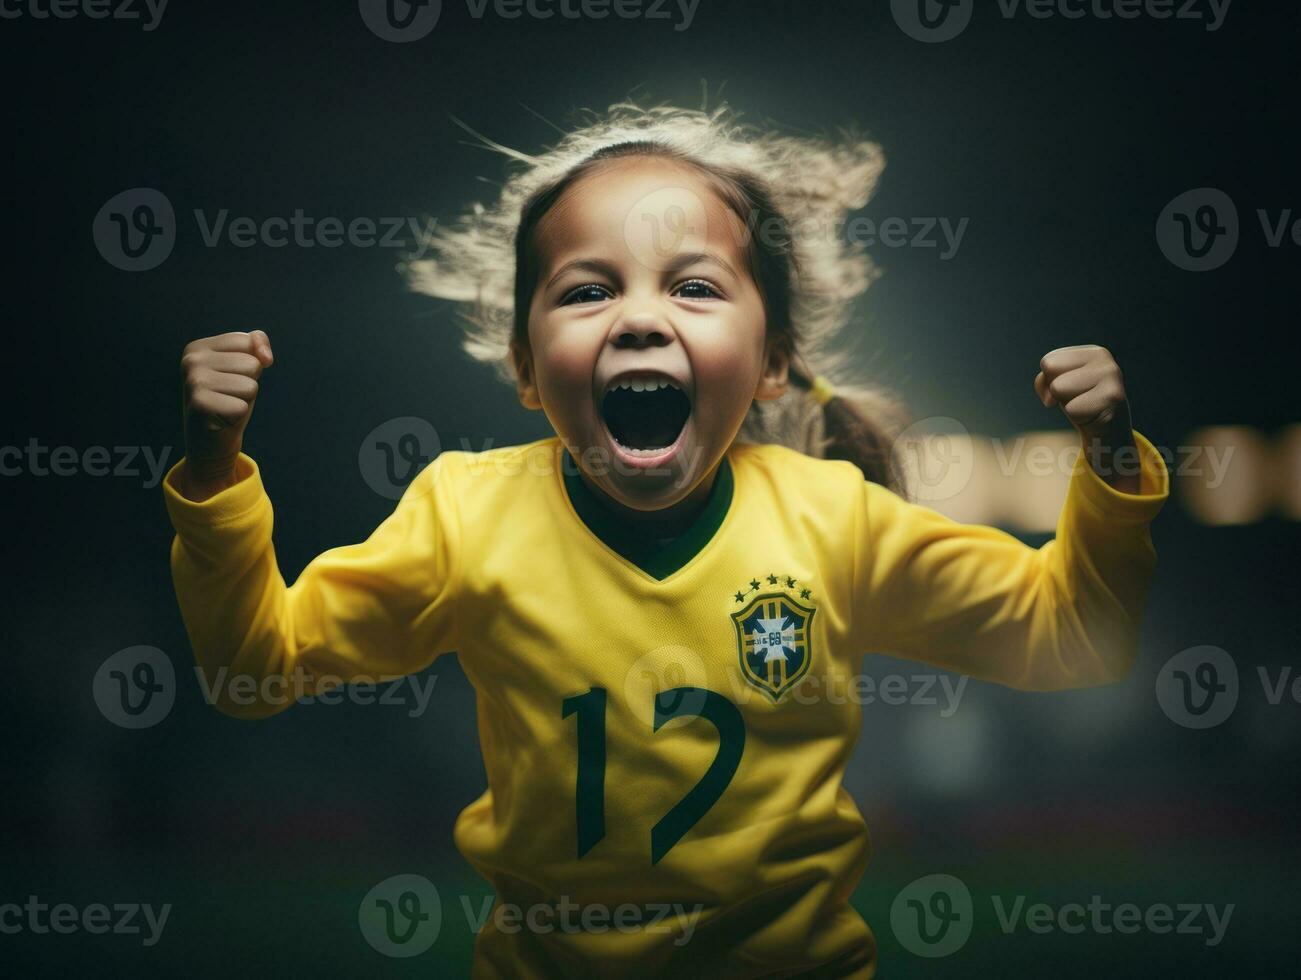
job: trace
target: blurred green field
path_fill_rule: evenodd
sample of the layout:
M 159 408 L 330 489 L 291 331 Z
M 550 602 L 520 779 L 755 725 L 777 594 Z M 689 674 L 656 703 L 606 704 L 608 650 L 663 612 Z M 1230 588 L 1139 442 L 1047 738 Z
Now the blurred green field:
M 1111 849 L 980 850 L 927 855 L 896 851 L 875 858 L 853 901 L 878 935 L 881 977 L 1051 977 L 1280 976 L 1296 956 L 1296 930 L 1291 921 L 1294 854 L 1262 847 L 1257 850 L 1184 847 L 1167 853 L 1124 853 Z M 7 976 L 180 976 L 192 979 L 243 976 L 380 977 L 468 975 L 475 936 L 462 908 L 463 897 L 475 910 L 492 892 L 458 857 L 446 858 L 423 869 L 404 859 L 331 852 L 254 866 L 232 854 L 196 869 L 158 855 L 127 861 L 119 856 L 11 855 L 5 860 L 0 902 L 24 902 L 31 893 L 47 904 L 139 901 L 174 906 L 157 945 L 144 949 L 141 936 L 33 933 L 0 934 L 0 974 Z M 1110 904 L 1203 903 L 1235 906 L 1221 944 L 1208 947 L 1205 934 L 1033 933 L 1022 925 L 1009 935 L 1002 930 L 990 897 L 998 894 L 1006 907 L 1022 894 L 1028 903 L 1086 903 L 1094 893 Z M 358 904 L 375 883 L 400 872 L 422 874 L 436 884 L 444 906 L 441 932 L 429 952 L 406 960 L 382 956 L 365 942 L 358 925 Z M 955 954 L 939 959 L 923 959 L 906 950 L 891 931 L 890 910 L 898 891 L 916 878 L 936 871 L 957 876 L 971 891 L 974 912 L 972 936 Z

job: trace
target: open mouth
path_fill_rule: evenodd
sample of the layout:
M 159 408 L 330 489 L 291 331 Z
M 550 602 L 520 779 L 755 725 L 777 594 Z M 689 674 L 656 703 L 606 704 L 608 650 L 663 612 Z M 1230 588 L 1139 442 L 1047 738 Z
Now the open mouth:
M 624 378 L 611 385 L 601 400 L 601 415 L 610 434 L 620 447 L 634 454 L 654 455 L 673 445 L 681 434 L 691 412 L 691 405 L 687 394 L 673 381 L 664 377 Z

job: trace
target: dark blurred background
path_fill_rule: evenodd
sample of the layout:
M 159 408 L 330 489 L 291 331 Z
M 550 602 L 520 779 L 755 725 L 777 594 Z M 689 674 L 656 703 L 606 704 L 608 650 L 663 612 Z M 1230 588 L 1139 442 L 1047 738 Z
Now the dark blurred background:
M 1297 651 L 1298 405 L 1294 376 L 1299 244 L 1289 231 L 1275 247 L 1261 224 L 1299 220 L 1295 57 L 1299 15 L 1294 5 L 1234 2 L 1216 28 L 1210 3 L 1190 5 L 1203 19 L 1053 14 L 1045 19 L 980 0 L 965 30 L 941 43 L 911 37 L 887 4 L 700 0 L 688 26 L 674 3 L 661 18 L 508 18 L 449 0 L 428 36 L 398 44 L 369 29 L 358 3 L 173 2 L 140 18 L 42 17 L 47 0 L 3 0 L 0 60 L 9 177 L 4 184 L 4 503 L 7 541 L 5 735 L 0 902 L 171 904 L 162 938 L 0 929 L 0 968 L 10 975 L 466 975 L 473 941 L 460 902 L 490 893 L 451 845 L 455 815 L 484 790 L 472 692 L 452 656 L 431 667 L 429 705 L 302 705 L 262 724 L 234 722 L 204 704 L 169 579 L 170 528 L 148 460 L 181 457 L 177 360 L 188 340 L 232 329 L 267 329 L 277 352 L 247 440 L 275 502 L 277 556 L 289 580 L 320 550 L 362 539 L 393 507 L 365 462 L 363 440 L 390 419 L 426 419 L 445 450 L 506 445 L 548 435 L 545 419 L 520 410 L 511 390 L 461 353 L 454 308 L 404 290 L 395 247 L 206 246 L 194 210 L 211 217 L 449 218 L 496 193 L 502 159 L 470 144 L 450 116 L 513 148 L 540 150 L 578 107 L 602 108 L 629 95 L 695 106 L 724 99 L 753 119 L 813 133 L 856 122 L 884 147 L 889 166 L 864 216 L 969 220 L 959 249 L 871 245 L 883 275 L 861 302 L 852 335 L 864 372 L 903 395 L 914 417 L 944 416 L 987 438 L 1066 427 L 1032 395 L 1038 358 L 1058 345 L 1105 344 L 1125 370 L 1137 428 L 1160 446 L 1238 445 L 1237 466 L 1216 498 L 1203 475 L 1180 476 L 1152 532 L 1160 559 L 1138 667 L 1119 687 L 1037 696 L 970 682 L 957 706 L 869 703 L 847 782 L 873 833 L 875 855 L 854 901 L 880 937 L 882 977 L 1270 975 L 1294 961 L 1295 786 L 1301 709 L 1289 683 Z M 1008 905 L 1025 902 L 1234 906 L 1224 935 L 1002 930 L 991 900 Z M 371 887 L 395 874 L 425 875 L 444 897 L 443 934 L 427 954 L 404 961 L 373 951 L 358 928 L 358 905 Z M 962 880 L 975 901 L 972 939 L 950 956 L 920 958 L 891 927 L 891 904 L 909 881 L 939 872 Z M 156 268 L 126 272 L 96 248 L 95 217 L 114 196 L 139 187 L 163 193 L 176 211 L 176 246 Z M 116 652 L 143 644 L 161 651 L 177 677 L 165 715 L 143 729 L 122 728 L 92 696 L 97 671 Z M 1240 234 L 1234 254 L 1203 272 L 1179 266 L 1157 220 L 1176 198 L 1208 187 L 1236 204 Z M 1221 679 L 1237 669 L 1236 704 L 1194 717 L 1172 701 L 1170 657 L 1203 646 Z M 926 675 L 925 668 L 868 656 L 868 675 Z M 97 476 L 95 446 L 133 473 Z M 1003 521 L 1035 546 L 1047 535 Z M 65 475 L 45 471 L 59 446 Z

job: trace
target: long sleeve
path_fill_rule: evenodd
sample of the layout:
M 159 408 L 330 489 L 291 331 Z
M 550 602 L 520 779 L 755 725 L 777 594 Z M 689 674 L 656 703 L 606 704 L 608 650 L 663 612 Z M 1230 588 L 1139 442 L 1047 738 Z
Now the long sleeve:
M 907 502 L 883 487 L 866 483 L 858 519 L 854 568 L 854 649 L 893 653 L 948 670 L 1026 690 L 1054 690 L 1099 685 L 1125 677 L 1136 657 L 1143 607 L 1157 561 L 1148 526 L 1169 495 L 1168 473 L 1159 452 L 1138 432 L 1133 433 L 1141 462 L 1141 493 L 1129 495 L 1113 489 L 1094 473 L 1081 452 L 1076 460 L 1054 538 L 1037 550 L 996 528 L 957 523 L 928 508 Z
M 327 551 L 310 562 L 292 586 L 287 586 L 278 568 L 272 541 L 273 512 L 254 460 L 241 454 L 238 464 L 239 483 L 200 503 L 187 500 L 173 484 L 183 460 L 164 479 L 165 502 L 176 534 L 171 551 L 173 581 L 188 634 L 212 701 L 222 712 L 241 717 L 260 717 L 276 713 L 301 696 L 336 684 L 400 676 L 423 669 L 440 653 L 454 649 L 459 535 L 455 495 L 445 456 L 439 457 L 412 482 L 394 511 L 364 542 Z

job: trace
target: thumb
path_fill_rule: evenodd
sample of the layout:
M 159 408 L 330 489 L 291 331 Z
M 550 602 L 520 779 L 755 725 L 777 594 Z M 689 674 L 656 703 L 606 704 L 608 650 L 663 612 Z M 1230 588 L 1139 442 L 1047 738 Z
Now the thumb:
M 252 345 L 252 352 L 258 359 L 264 368 L 271 366 L 274 360 L 270 342 L 268 335 L 263 330 L 254 330 L 249 334 Z
M 1037 395 L 1042 403 L 1047 407 L 1051 407 L 1055 404 L 1055 400 L 1048 386 L 1048 382 L 1044 373 L 1041 370 L 1036 376 L 1034 380 L 1034 387 Z

